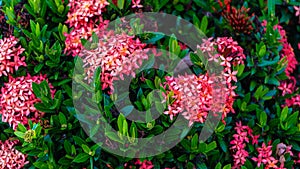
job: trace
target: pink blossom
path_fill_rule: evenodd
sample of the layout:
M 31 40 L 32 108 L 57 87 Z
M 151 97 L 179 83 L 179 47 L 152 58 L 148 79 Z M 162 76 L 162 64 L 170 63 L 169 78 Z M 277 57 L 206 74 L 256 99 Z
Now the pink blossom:
M 292 94 L 294 89 L 292 88 L 294 88 L 294 84 L 292 83 L 288 83 L 287 81 L 283 81 L 278 88 L 278 89 L 282 90 L 282 96 L 286 95 L 287 94 Z
M 83 49 L 79 56 L 83 58 L 84 66 L 87 77 L 84 79 L 91 83 L 94 72 L 98 67 L 102 67 L 101 76 L 102 90 L 108 89 L 111 94 L 113 91 L 113 81 L 119 79 L 123 79 L 125 75 L 128 76 L 135 76 L 135 70 L 141 66 L 143 61 L 148 59 L 147 50 L 142 49 L 147 45 L 136 39 L 132 36 L 130 36 L 125 33 L 117 34 L 113 31 L 98 31 L 99 40 L 98 47 L 92 50 Z
M 29 124 L 28 123 L 28 119 L 30 119 L 34 122 L 38 122 L 44 114 L 36 109 L 33 105 L 41 101 L 34 95 L 32 88 L 32 84 L 33 82 L 37 83 L 41 83 L 43 80 L 47 80 L 45 75 L 32 76 L 29 74 L 26 76 L 14 78 L 11 76 L 9 76 L 9 81 L 1 88 L 0 101 L 2 107 L 0 113 L 2 116 L 2 121 L 10 124 L 15 130 L 19 122 L 25 125 Z M 51 91 L 52 96 L 54 95 L 54 91 L 52 86 L 53 85 L 49 84 Z
M 141 0 L 132 0 L 132 5 L 133 3 L 132 8 L 141 8 L 144 6 L 140 4 L 141 2 Z
M 241 122 L 242 121 L 240 121 L 236 123 L 236 127 L 234 128 L 236 132 L 233 136 L 234 139 L 230 141 L 231 146 L 232 145 L 230 149 L 232 150 L 234 163 L 233 168 L 239 168 L 245 163 L 246 159 L 249 155 L 247 151 L 245 150 L 246 144 L 250 142 L 250 139 L 252 139 L 252 143 L 255 144 L 259 135 L 253 135 L 253 133 L 252 129 L 248 126 L 243 126 Z M 258 160 L 256 157 L 255 160 Z
M 7 140 L 3 142 L 0 139 L 0 148 L 1 146 L 0 153 L 0 168 L 3 169 L 20 169 L 24 167 L 24 165 L 28 164 L 29 163 L 26 159 L 26 155 L 23 154 L 14 148 L 14 146 L 19 142 L 17 141 L 13 141 Z
M 103 20 L 102 16 L 102 12 L 105 11 L 105 7 L 110 4 L 105 0 L 84 0 L 82 1 L 70 0 L 68 5 L 70 9 L 67 15 L 68 17 L 66 22 L 69 26 L 74 28 L 68 33 L 63 34 L 66 38 L 65 45 L 66 45 L 65 49 L 65 53 L 69 55 L 75 56 L 79 54 L 83 47 L 81 43 L 81 39 L 89 39 L 93 32 L 97 32 L 105 28 L 108 24 L 108 20 Z
M 296 10 L 295 16 L 299 16 L 299 24 L 300 22 L 300 5 L 299 7 L 295 6 L 294 5 L 294 9 Z
M 17 71 L 20 66 L 26 66 L 25 59 L 25 57 L 20 57 L 20 55 L 24 52 L 25 48 L 24 50 L 21 46 L 17 46 L 18 41 L 15 37 L 11 36 L 8 38 L 0 39 L 0 77 L 4 75 L 8 77 L 9 73 L 13 73 L 16 69 Z

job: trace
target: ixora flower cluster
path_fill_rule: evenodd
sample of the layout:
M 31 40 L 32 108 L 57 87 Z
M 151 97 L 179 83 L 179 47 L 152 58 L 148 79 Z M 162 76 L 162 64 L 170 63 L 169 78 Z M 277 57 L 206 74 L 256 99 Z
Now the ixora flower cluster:
M 26 155 L 23 154 L 14 148 L 14 146 L 19 142 L 17 141 L 13 141 L 7 140 L 3 142 L 0 139 L 0 148 L 1 146 L 0 153 L 0 168 L 3 169 L 20 169 L 24 167 L 24 165 L 28 164 L 30 162 L 26 160 Z
M 21 66 L 26 66 L 25 59 L 25 57 L 21 57 L 20 55 L 24 52 L 24 50 L 21 46 L 17 46 L 18 41 L 15 37 L 11 36 L 8 38 L 0 39 L 0 77 L 4 75 L 4 76 L 8 76 L 9 73 L 12 73 L 17 70 Z
M 99 32 L 99 42 L 97 48 L 92 50 L 83 49 L 79 56 L 83 58 L 84 66 L 87 76 L 85 79 L 89 82 L 91 82 L 95 70 L 99 67 L 101 67 L 101 76 L 102 90 L 108 90 L 108 93 L 112 93 L 114 90 L 113 85 L 113 81 L 119 79 L 123 80 L 123 75 L 128 75 L 135 76 L 135 69 L 137 69 L 142 65 L 142 61 L 148 59 L 147 50 L 142 49 L 147 45 L 143 43 L 138 39 L 133 36 L 130 36 L 123 32 L 123 33 L 118 34 L 111 30 L 112 31 L 103 31 Z
M 291 45 L 291 44 L 288 43 L 286 32 L 281 25 L 277 25 L 273 28 L 278 30 L 281 36 L 280 43 L 282 44 L 283 48 L 280 53 L 282 58 L 286 58 L 287 62 L 287 66 L 285 70 L 285 72 L 288 78 L 287 80 L 281 82 L 280 86 L 278 88 L 282 91 L 282 95 L 291 94 L 298 90 L 296 86 L 296 78 L 293 76 L 292 75 L 294 72 L 298 63 L 298 62 L 295 56 L 294 50 Z M 300 95 L 299 95 L 294 96 L 294 97 L 286 99 L 286 104 L 284 105 L 291 106 L 295 105 L 300 106 Z M 264 22 L 263 25 L 266 25 L 266 22 Z
M 0 113 L 2 116 L 2 121 L 8 123 L 15 130 L 20 122 L 25 125 L 29 124 L 28 123 L 28 118 L 34 122 L 39 122 L 40 118 L 45 114 L 35 109 L 34 104 L 41 101 L 34 95 L 32 88 L 32 84 L 33 82 L 37 83 L 41 83 L 43 80 L 47 80 L 46 75 L 42 75 L 32 76 L 29 74 L 26 76 L 19 77 L 15 78 L 9 75 L 9 79 L 7 83 L 4 83 L 4 86 L 1 88 L 0 99 L 1 106 Z M 54 95 L 54 91 L 52 86 L 53 85 L 49 84 L 51 91 L 52 95 Z
M 248 126 L 243 126 L 241 122 L 237 122 L 235 128 L 236 134 L 232 135 L 234 139 L 229 143 L 233 146 L 230 148 L 234 154 L 233 156 L 234 160 L 234 164 L 233 168 L 238 168 L 243 165 L 246 161 L 246 159 L 249 155 L 249 153 L 245 150 L 246 144 L 250 142 L 249 140 L 253 141 L 252 142 L 252 144 L 258 144 L 258 139 L 259 135 L 253 135 L 253 130 Z
M 98 1 L 96 0 L 86 0 L 82 1 L 70 0 L 69 5 L 70 9 L 68 14 L 68 18 L 66 22 L 69 26 L 73 28 L 73 29 L 69 34 L 65 33 L 66 39 L 65 43 L 66 47 L 65 48 L 65 52 L 69 55 L 75 56 L 78 55 L 83 47 L 81 41 L 81 39 L 86 39 L 90 38 L 93 32 L 97 32 L 107 25 L 108 21 L 103 21 L 102 16 L 101 16 L 103 12 L 107 8 L 105 8 L 109 3 L 105 0 Z
M 169 115 L 171 119 L 179 113 L 183 114 L 185 118 L 189 120 L 190 125 L 194 122 L 204 123 L 208 113 L 212 108 L 212 102 L 217 102 L 221 104 L 223 102 L 218 100 L 213 100 L 213 82 L 212 77 L 207 74 L 198 76 L 194 75 L 188 75 L 176 77 L 167 77 L 166 82 L 164 86 L 167 90 L 167 96 L 173 100 L 171 105 L 168 105 L 168 110 L 163 113 Z M 237 96 L 234 90 L 237 87 L 231 84 L 238 81 L 236 76 L 237 72 L 232 69 L 233 65 L 244 64 L 245 55 L 243 53 L 243 49 L 232 38 L 222 37 L 223 38 L 218 38 L 213 42 L 211 37 L 207 40 L 204 40 L 203 44 L 198 47 L 201 51 L 209 57 L 208 61 L 220 62 L 220 65 L 224 67 L 224 70 L 222 75 L 224 80 L 222 83 L 226 85 L 225 92 L 225 105 L 215 111 L 221 111 L 223 120 L 229 112 L 235 113 L 233 108 L 234 98 Z M 215 51 L 219 52 L 214 54 L 214 50 Z
M 235 129 L 236 133 L 236 134 L 233 135 L 233 140 L 229 143 L 233 146 L 230 148 L 233 154 L 234 162 L 233 168 L 239 168 L 245 164 L 247 158 L 250 156 L 248 151 L 246 149 L 246 143 L 250 143 L 250 139 L 252 144 L 253 145 L 257 145 L 260 135 L 253 135 L 253 130 L 248 126 L 242 125 L 242 123 L 237 121 Z M 281 143 L 277 144 L 276 148 L 276 152 L 273 152 L 272 149 L 271 141 L 269 141 L 268 146 L 263 142 L 261 147 L 256 148 L 258 155 L 257 157 L 253 157 L 251 158 L 257 165 L 257 167 L 259 167 L 263 164 L 265 167 L 265 169 L 275 168 L 284 169 L 284 165 L 285 159 L 284 155 L 288 153 L 292 156 L 293 156 L 293 154 L 291 150 L 293 146 L 286 146 L 285 144 Z

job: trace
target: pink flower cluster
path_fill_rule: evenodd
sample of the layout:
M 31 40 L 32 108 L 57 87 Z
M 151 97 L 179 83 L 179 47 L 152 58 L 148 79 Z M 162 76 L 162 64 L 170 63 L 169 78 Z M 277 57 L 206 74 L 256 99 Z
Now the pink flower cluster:
M 262 147 L 259 147 L 257 148 L 258 156 L 251 159 L 256 162 L 257 162 L 257 167 L 260 167 L 262 163 L 263 164 L 265 165 L 265 169 L 275 168 L 282 169 L 286 169 L 284 166 L 285 159 L 284 158 L 284 154 L 289 153 L 292 157 L 293 155 L 293 154 L 291 150 L 292 146 L 286 146 L 285 144 L 281 143 L 277 145 L 277 149 L 276 153 L 279 157 L 279 160 L 277 159 L 273 156 L 272 157 L 272 153 L 273 155 L 271 142 L 270 140 L 267 147 L 264 142 L 263 144 L 262 142 Z M 280 165 L 278 164 L 280 163 Z M 278 166 L 279 165 L 279 168 Z
M 204 43 L 200 46 L 197 47 L 205 54 L 209 57 L 208 61 L 213 61 L 217 63 L 221 62 L 220 63 L 220 65 L 224 67 L 223 76 L 224 74 L 225 80 L 224 84 L 225 83 L 227 87 L 225 95 L 226 96 L 225 101 L 226 104 L 224 108 L 223 106 L 222 117 L 225 118 L 229 112 L 235 113 L 234 109 L 232 107 L 235 99 L 234 99 L 237 95 L 234 91 L 237 87 L 231 84 L 232 81 L 237 82 L 237 78 L 236 76 L 238 72 L 233 70 L 233 66 L 239 65 L 240 64 L 244 64 L 244 59 L 245 61 L 246 57 L 243 52 L 243 48 L 238 45 L 238 43 L 231 38 L 225 37 L 219 37 L 221 38 L 217 38 L 214 42 L 211 37 L 207 40 L 204 40 Z M 217 54 L 215 51 L 215 46 L 217 49 Z
M 117 34 L 113 31 L 103 31 L 99 33 L 99 41 L 98 45 L 96 49 L 90 50 L 84 49 L 80 55 L 83 58 L 84 66 L 87 76 L 85 79 L 90 83 L 94 74 L 94 71 L 100 66 L 102 70 L 101 75 L 102 90 L 109 89 L 109 93 L 112 93 L 114 91 L 113 86 L 113 81 L 118 79 L 122 80 L 124 75 L 130 75 L 135 76 L 135 69 L 139 68 L 142 64 L 142 61 L 148 59 L 147 51 L 142 49 L 147 45 L 143 43 L 138 39 L 135 39 L 134 36 L 130 36 L 125 33 Z
M 46 75 L 32 76 L 29 73 L 27 76 L 19 77 L 15 78 L 9 75 L 9 81 L 1 88 L 0 101 L 1 104 L 0 109 L 0 113 L 2 116 L 2 121 L 9 123 L 13 127 L 14 131 L 19 123 L 26 125 L 28 124 L 28 119 L 30 119 L 34 122 L 38 122 L 38 120 L 45 114 L 35 109 L 34 104 L 41 101 L 34 95 L 32 88 L 32 82 L 40 83 L 44 80 L 46 80 Z M 51 91 L 52 95 L 54 95 L 54 91 L 52 86 L 53 85 L 49 84 Z
M 221 90 L 219 89 L 215 89 L 213 82 L 215 82 L 211 79 L 219 78 L 209 74 L 199 76 L 191 75 L 180 76 L 175 78 L 173 77 L 167 77 L 166 82 L 164 88 L 168 90 L 167 95 L 172 100 L 171 105 L 168 105 L 168 110 L 164 112 L 164 113 L 169 115 L 171 119 L 179 113 L 182 113 L 187 120 L 188 118 L 190 126 L 194 122 L 198 122 L 203 123 L 207 117 L 208 111 L 212 110 L 212 107 L 214 108 L 213 112 L 217 112 L 221 111 L 223 120 L 229 112 L 235 112 L 233 108 L 234 99 L 237 95 L 234 91 L 236 87 L 230 83 L 238 81 L 236 76 L 237 72 L 232 69 L 232 65 L 244 64 L 245 55 L 243 54 L 243 50 L 238 44 L 238 43 L 231 38 L 224 37 L 222 38 L 218 38 L 215 42 L 211 38 L 204 40 L 202 44 L 196 47 L 199 49 L 205 54 L 209 57 L 208 61 L 220 62 L 220 65 L 224 67 L 223 76 L 224 81 L 220 81 L 226 86 L 225 91 L 225 95 L 219 95 L 225 97 L 225 105 L 222 105 L 222 107 L 215 108 L 217 104 L 212 106 L 212 102 L 216 102 L 221 103 L 223 98 L 213 98 L 215 90 Z M 218 53 L 214 53 L 215 49 L 216 47 Z
M 234 164 L 232 168 L 239 168 L 246 162 L 246 158 L 250 155 L 249 154 L 245 149 L 246 147 L 246 143 L 248 143 L 250 142 L 249 137 L 251 140 L 252 144 L 257 144 L 258 142 L 259 135 L 253 135 L 253 130 L 248 126 L 243 126 L 241 122 L 237 122 L 235 128 L 236 134 L 233 135 L 234 139 L 229 143 L 233 146 L 230 148 L 234 154 L 233 155 L 234 160 Z
M 273 28 L 278 30 L 281 36 L 281 38 L 280 42 L 282 43 L 283 47 L 281 54 L 282 58 L 285 57 L 286 57 L 288 62 L 287 67 L 285 71 L 287 76 L 290 77 L 291 77 L 291 75 L 294 71 L 296 68 L 296 66 L 298 63 L 296 59 L 294 51 L 292 47 L 288 42 L 287 35 L 286 37 L 286 32 L 281 25 L 277 25 Z
M 294 71 L 295 70 L 298 63 L 297 59 L 296 59 L 294 51 L 292 47 L 288 42 L 287 36 L 285 31 L 282 26 L 278 25 L 276 25 L 275 24 L 274 29 L 277 29 L 281 36 L 280 42 L 282 43 L 283 47 L 282 51 L 280 52 L 282 58 L 286 57 L 287 61 L 287 66 L 285 72 L 289 79 L 285 81 L 282 81 L 278 89 L 282 91 L 282 95 L 284 96 L 286 94 L 291 94 L 297 90 L 299 89 L 297 88 L 296 87 L 296 79 L 295 77 L 291 75 Z M 296 95 L 295 97 L 289 98 L 285 100 L 286 104 L 281 106 L 291 106 L 295 105 L 300 106 L 300 95 Z M 263 21 L 262 25 L 264 26 L 268 25 L 266 21 Z
M 266 165 L 266 168 L 270 168 L 270 167 L 274 168 L 275 167 L 277 168 L 276 162 L 277 164 L 278 160 L 277 160 L 273 157 L 272 156 L 272 149 L 271 142 L 269 142 L 267 147 L 264 142 L 263 144 L 262 142 L 262 146 L 261 148 L 257 148 L 258 153 L 258 157 L 253 157 L 252 160 L 256 162 L 257 162 L 257 167 L 260 167 L 261 163 L 262 164 Z
M 139 159 L 137 159 L 134 163 L 135 166 L 139 166 L 139 168 L 137 169 L 150 169 L 154 168 L 154 166 L 151 161 L 146 160 L 142 161 Z M 131 166 L 127 163 L 125 163 L 124 166 L 125 168 L 129 168 L 130 169 L 134 167 L 132 166 Z
M 212 85 L 211 87 L 212 82 L 207 75 L 201 75 L 197 77 L 196 75 L 187 75 L 183 76 L 179 75 L 177 78 L 171 77 L 166 77 L 165 88 L 170 87 L 166 95 L 170 98 L 173 103 L 168 105 L 168 110 L 163 113 L 170 116 L 172 121 L 173 117 L 180 113 L 188 120 L 190 125 L 194 122 L 204 123 L 207 116 L 208 112 L 211 108 L 212 100 Z
M 233 154 L 233 158 L 234 164 L 232 168 L 240 168 L 245 164 L 246 160 L 246 158 L 250 156 L 248 151 L 246 149 L 246 144 L 251 142 L 250 141 L 251 139 L 252 144 L 258 144 L 258 141 L 259 135 L 253 135 L 253 130 L 248 126 L 244 126 L 241 122 L 237 122 L 235 128 L 236 134 L 233 135 L 233 140 L 229 143 L 233 146 L 230 148 Z M 251 159 L 257 163 L 257 167 L 260 167 L 262 163 L 263 165 L 264 163 L 265 169 L 275 168 L 284 169 L 284 164 L 285 160 L 284 156 L 287 152 L 288 153 L 292 156 L 294 155 L 293 154 L 291 150 L 293 146 L 287 146 L 283 143 L 281 143 L 277 144 L 276 149 L 276 154 L 278 158 L 274 158 L 276 157 L 271 155 L 273 155 L 271 142 L 270 140 L 267 147 L 265 143 L 262 143 L 262 147 L 258 147 L 257 149 L 258 155 L 257 157 L 252 157 Z M 295 165 L 298 161 L 294 161 Z
M 73 56 L 77 56 L 83 47 L 81 43 L 81 39 L 87 39 L 92 36 L 92 32 L 97 32 L 102 29 L 106 24 L 107 26 L 108 21 L 103 21 L 102 17 L 101 16 L 103 11 L 105 11 L 105 7 L 109 4 L 106 0 L 84 0 L 82 1 L 70 0 L 69 5 L 70 9 L 68 14 L 68 18 L 66 22 L 71 27 L 73 27 L 73 29 L 69 34 L 65 34 L 66 38 L 65 45 L 66 45 L 65 49 L 65 53 L 70 54 Z
M 16 46 L 18 42 L 18 41 L 15 37 L 11 36 L 8 38 L 0 39 L 0 77 L 4 75 L 7 76 L 8 76 L 9 73 L 13 73 L 15 69 L 16 71 L 21 66 L 26 66 L 25 59 L 25 57 L 20 57 L 20 56 L 24 51 L 24 49 L 20 46 Z
M 3 142 L 0 139 L 0 148 L 1 146 L 0 153 L 0 168 L 3 169 L 20 169 L 24 167 L 24 165 L 28 164 L 30 162 L 26 161 L 26 155 L 23 154 L 14 148 L 15 144 L 16 146 L 17 141 L 13 141 L 7 140 Z

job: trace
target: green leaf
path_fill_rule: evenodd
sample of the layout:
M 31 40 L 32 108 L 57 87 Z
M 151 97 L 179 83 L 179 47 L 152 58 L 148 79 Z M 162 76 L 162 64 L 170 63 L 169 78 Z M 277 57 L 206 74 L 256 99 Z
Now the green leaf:
M 191 142 L 191 150 L 196 150 L 198 146 L 198 134 L 197 133 L 192 137 Z
M 215 169 L 221 169 L 222 166 L 220 162 L 218 162 L 218 163 L 215 167 Z
M 286 121 L 288 122 L 286 122 L 287 124 L 287 129 L 288 129 L 292 126 L 296 126 L 297 125 L 299 112 L 298 111 L 294 113 L 288 117 Z
M 118 135 L 114 132 L 106 132 L 105 135 L 110 139 L 116 142 L 123 143 L 123 142 Z
M 220 138 L 218 138 L 218 143 L 219 141 L 220 146 L 224 153 L 225 152 L 226 154 L 227 150 L 227 146 L 224 140 Z
M 262 111 L 261 113 L 260 111 L 260 116 L 259 120 L 261 125 L 264 126 L 266 125 L 267 121 L 267 116 L 266 112 Z
M 268 15 L 272 17 L 275 16 L 275 0 L 268 0 L 268 9 L 267 7 L 268 11 Z
M 91 150 L 90 149 L 87 145 L 83 144 L 81 145 L 83 146 L 81 146 L 84 152 L 88 154 L 89 154 Z
M 59 120 L 61 125 L 66 125 L 67 124 L 67 120 L 65 115 L 61 112 L 59 112 L 59 116 L 58 114 Z
M 279 86 L 280 84 L 279 80 L 278 80 L 274 77 L 272 77 L 268 79 L 267 84 L 276 85 L 274 86 Z
M 21 123 L 19 123 L 17 127 L 17 130 L 22 132 L 26 132 L 27 130 L 25 126 Z
M 266 54 L 266 45 L 263 44 L 263 47 L 262 45 L 259 51 L 259 56 L 262 57 Z
M 216 141 L 215 141 L 211 142 L 211 143 L 207 145 L 205 152 L 206 153 L 207 153 L 213 150 L 217 147 Z
M 231 169 L 231 164 L 227 164 L 227 165 L 222 168 L 224 169 Z
M 286 108 L 285 106 L 281 112 L 280 116 L 280 120 L 281 122 L 285 121 L 286 117 L 287 119 L 288 112 L 288 108 L 286 105 Z
M 122 10 L 124 7 L 125 0 L 118 0 L 117 3 L 118 8 Z
M 178 161 L 183 162 L 187 160 L 187 156 L 188 155 L 184 154 L 177 158 Z
M 201 21 L 201 24 L 200 28 L 203 33 L 206 33 L 207 28 L 208 24 L 208 21 L 207 16 L 204 16 Z
M 73 162 L 78 163 L 82 163 L 88 160 L 89 159 L 89 155 L 85 153 L 81 153 L 77 155 L 73 161 Z
M 123 114 L 120 113 L 117 120 L 118 130 L 121 131 L 123 127 L 123 121 L 126 120 Z
M 42 63 L 38 64 L 38 65 L 34 67 L 34 72 L 36 73 L 40 72 L 41 68 L 42 69 L 44 65 L 45 64 Z
M 25 134 L 25 133 L 18 131 L 14 132 L 15 135 L 20 138 L 24 138 Z
M 170 59 L 174 60 L 178 58 L 178 56 L 180 53 L 180 45 L 179 47 L 178 42 L 174 34 L 173 33 L 170 37 L 169 41 L 169 45 L 170 57 L 169 55 Z
M 192 162 L 188 162 L 187 167 L 187 169 L 194 169 L 195 167 L 193 163 Z
M 86 144 L 86 142 L 84 140 L 77 136 L 73 136 L 73 138 L 75 141 L 77 145 L 81 146 L 82 144 Z
M 32 88 L 34 93 L 36 97 L 40 98 L 41 96 L 40 88 L 38 84 L 34 82 L 32 82 Z
M 64 143 L 64 148 L 67 153 L 67 154 L 72 155 L 72 149 L 71 151 L 72 146 L 69 141 L 65 140 Z

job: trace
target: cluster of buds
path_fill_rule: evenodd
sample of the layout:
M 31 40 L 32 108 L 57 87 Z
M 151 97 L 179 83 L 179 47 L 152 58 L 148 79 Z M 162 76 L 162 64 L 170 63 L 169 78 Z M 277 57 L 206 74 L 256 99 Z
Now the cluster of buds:
M 250 8 L 245 8 L 244 6 L 239 9 L 237 9 L 234 7 L 230 6 L 230 2 L 229 1 L 225 1 L 225 5 L 219 0 L 219 3 L 221 7 L 223 9 L 221 13 L 222 15 L 229 23 L 236 32 L 241 33 L 250 34 L 253 29 L 251 18 L 252 17 L 248 16 L 248 11 L 249 13 Z
M 257 144 L 258 142 L 259 135 L 253 135 L 253 130 L 248 126 L 243 126 L 241 122 L 237 122 L 235 128 L 236 134 L 233 135 L 234 139 L 229 143 L 233 146 L 230 148 L 233 154 L 234 162 L 234 164 L 232 168 L 239 168 L 246 162 L 246 158 L 250 155 L 249 154 L 245 149 L 246 147 L 246 143 L 249 143 L 251 138 L 252 144 Z
M 16 17 L 17 19 L 18 17 L 18 24 L 22 26 L 22 27 L 26 29 L 29 26 L 30 22 L 31 17 L 32 18 L 30 14 L 28 12 L 24 5 L 27 2 L 24 0 L 20 0 L 22 1 L 18 3 L 18 4 L 14 6 L 14 10 Z
M 2 6 L 0 6 L 0 35 L 5 36 L 3 37 L 8 37 L 12 35 L 13 29 L 13 27 L 6 23 L 6 19 L 5 14 L 2 10 Z
M 83 60 L 85 71 L 87 75 L 86 79 L 89 84 L 92 80 L 95 70 L 99 67 L 101 67 L 101 76 L 102 90 L 108 90 L 108 93 L 112 94 L 114 90 L 113 85 L 113 81 L 119 79 L 123 80 L 124 75 L 131 76 L 135 77 L 135 70 L 139 68 L 142 64 L 142 61 L 148 59 L 147 51 L 142 49 L 147 45 L 143 43 L 138 39 L 133 36 L 130 36 L 125 33 L 117 34 L 112 30 L 110 31 L 103 31 L 98 33 L 99 41 L 97 46 L 94 50 L 83 49 L 79 56 L 84 59 Z
M 24 50 L 21 46 L 17 46 L 18 41 L 15 37 L 11 36 L 10 37 L 2 39 L 0 39 L 0 77 L 4 75 L 8 77 L 9 73 L 13 73 L 15 69 L 16 71 L 21 66 L 26 66 L 25 59 L 25 57 L 20 57 L 20 56 L 24 51 Z
M 27 28 L 29 25 L 29 21 L 30 23 L 31 16 L 28 12 L 26 8 L 24 6 L 25 2 L 24 0 L 20 0 L 22 1 L 20 2 L 14 6 L 14 14 L 16 19 L 17 17 L 17 21 L 18 25 L 24 28 Z M 2 7 L 0 5 L 0 36 L 2 33 L 3 37 L 9 37 L 13 35 L 14 27 L 6 23 L 7 19 L 6 21 L 5 13 L 2 11 Z
M 0 148 L 1 146 L 0 153 L 0 168 L 3 169 L 20 169 L 24 167 L 24 166 L 30 162 L 26 161 L 26 155 L 23 154 L 14 148 L 14 146 L 19 142 L 17 141 L 13 141 L 7 140 L 3 142 L 0 139 Z
M 34 95 L 32 88 L 32 84 L 33 82 L 37 83 L 41 83 L 43 80 L 47 80 L 45 75 L 32 76 L 29 74 L 25 76 L 15 78 L 9 75 L 9 80 L 1 89 L 0 100 L 1 106 L 0 113 L 2 116 L 2 121 L 9 123 L 9 125 L 13 127 L 14 131 L 16 129 L 19 123 L 26 125 L 28 124 L 28 118 L 32 121 L 37 123 L 44 114 L 36 109 L 33 105 L 41 101 Z M 54 96 L 53 85 L 49 84 L 51 91 L 52 96 Z

